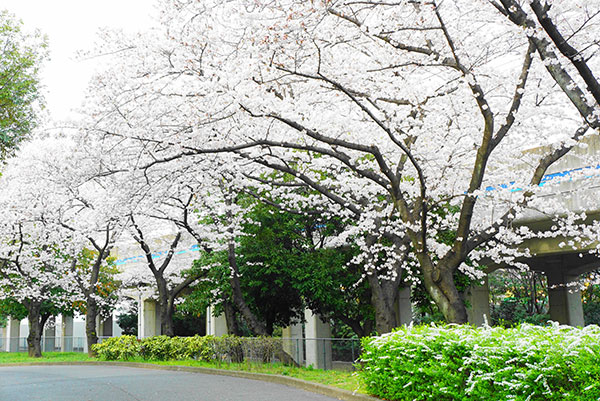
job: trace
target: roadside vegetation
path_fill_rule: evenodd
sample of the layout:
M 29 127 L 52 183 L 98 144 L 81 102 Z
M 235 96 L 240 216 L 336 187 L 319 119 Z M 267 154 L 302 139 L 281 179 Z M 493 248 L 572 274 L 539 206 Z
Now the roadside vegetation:
M 362 368 L 359 372 L 368 393 L 389 400 L 397 401 L 410 400 L 430 401 L 459 400 L 545 400 L 597 401 L 600 397 L 600 327 L 591 325 L 584 328 L 576 328 L 554 324 L 545 327 L 525 324 L 513 328 L 458 326 L 454 325 L 405 327 L 388 334 L 363 340 Z

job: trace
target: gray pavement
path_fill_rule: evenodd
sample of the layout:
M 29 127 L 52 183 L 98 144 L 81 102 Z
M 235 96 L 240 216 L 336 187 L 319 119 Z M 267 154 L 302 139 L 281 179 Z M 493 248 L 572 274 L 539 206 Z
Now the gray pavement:
M 91 366 L 26 366 L 0 367 L 0 401 L 128 401 L 132 400 L 149 401 L 265 401 L 271 400 L 284 401 L 330 401 L 335 399 L 278 384 L 241 378 L 194 373 L 112 366 Z

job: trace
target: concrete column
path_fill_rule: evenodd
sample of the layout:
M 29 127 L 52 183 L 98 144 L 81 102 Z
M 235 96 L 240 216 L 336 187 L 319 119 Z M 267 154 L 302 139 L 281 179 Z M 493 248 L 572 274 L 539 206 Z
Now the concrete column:
M 399 325 L 409 325 L 413 320 L 413 316 L 411 298 L 411 291 L 410 286 L 399 288 L 398 300 L 395 306 L 396 320 Z
M 160 326 L 161 325 L 158 306 L 156 301 L 152 299 L 147 298 L 145 299 L 141 299 L 139 303 L 138 324 L 138 338 L 145 338 L 160 335 L 161 331 Z
M 305 327 L 306 341 L 306 366 L 312 366 L 318 369 L 332 369 L 332 355 L 331 332 L 330 324 L 321 320 L 320 316 L 316 315 L 309 309 L 305 309 L 305 317 L 306 323 Z
M 4 351 L 9 352 L 18 352 L 19 350 L 20 325 L 20 320 L 14 319 L 12 317 L 8 317 L 7 327 L 5 329 Z
M 465 299 L 468 304 L 467 313 L 468 321 L 471 325 L 478 326 L 483 326 L 485 322 L 489 325 L 491 321 L 490 304 L 490 294 L 488 278 L 486 274 L 483 280 L 483 284 L 475 283 L 468 288 L 465 294 Z
M 564 324 L 574 326 L 585 326 L 580 289 L 573 285 L 577 281 L 579 276 L 571 276 L 565 273 L 563 266 L 553 266 L 545 271 L 548 281 L 549 309 L 551 320 Z
M 221 336 L 228 334 L 228 330 L 226 318 L 224 312 L 219 316 L 214 316 L 214 309 L 212 306 L 208 306 L 206 314 L 206 335 Z
M 304 344 L 303 327 L 302 323 L 298 323 L 286 327 L 282 329 L 283 348 L 285 352 L 292 356 L 295 362 L 302 364 L 304 360 Z
M 60 328 L 61 332 L 61 352 L 73 352 L 73 330 L 74 328 L 73 317 L 65 315 L 61 315 L 61 324 Z
M 54 318 L 50 318 L 46 323 L 45 328 L 43 335 L 43 350 L 47 352 L 54 352 L 56 347 L 55 348 L 56 340 L 56 326 Z
M 113 311 L 113 314 L 111 318 L 112 320 L 112 335 L 113 337 L 117 337 L 122 335 L 122 330 L 120 326 L 119 326 L 115 315 Z
M 100 337 L 112 337 L 113 333 L 113 320 L 112 315 L 103 320 L 99 317 L 97 327 L 97 335 Z

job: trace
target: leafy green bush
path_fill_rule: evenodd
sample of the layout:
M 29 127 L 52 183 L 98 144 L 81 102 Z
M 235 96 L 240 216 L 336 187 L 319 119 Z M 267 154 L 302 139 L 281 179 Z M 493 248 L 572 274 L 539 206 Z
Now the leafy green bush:
M 542 401 L 559 400 L 596 401 L 600 399 L 600 327 L 591 326 L 581 329 L 554 324 L 546 327 L 524 324 L 514 328 L 475 328 L 471 326 L 427 326 L 405 327 L 386 335 L 363 339 L 363 348 L 361 376 L 370 394 L 390 400 L 505 400 Z
M 94 347 L 100 359 L 111 360 L 127 360 L 138 356 L 148 360 L 173 360 L 196 359 L 208 362 L 241 362 L 245 360 L 257 360 L 264 363 L 270 362 L 277 353 L 282 350 L 281 339 L 268 337 L 246 338 L 226 335 L 221 337 L 207 336 L 179 337 L 156 336 L 138 340 L 131 336 L 123 336 L 108 339 Z
M 175 348 L 172 341 L 170 337 L 162 335 L 142 339 L 139 353 L 141 357 L 145 359 L 160 360 L 165 360 L 174 359 L 170 357 L 175 353 Z
M 135 336 L 125 335 L 124 336 L 109 338 L 98 344 L 92 345 L 92 349 L 100 359 L 109 360 L 129 360 L 139 355 L 140 349 L 140 341 Z

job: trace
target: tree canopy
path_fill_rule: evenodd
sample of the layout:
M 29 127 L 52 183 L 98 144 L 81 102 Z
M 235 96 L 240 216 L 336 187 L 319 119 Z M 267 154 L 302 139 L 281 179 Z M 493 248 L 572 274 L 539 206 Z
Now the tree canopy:
M 27 33 L 23 31 L 22 23 L 6 11 L 0 10 L 0 158 L 4 158 L 13 151 L 20 142 L 29 135 L 37 123 L 42 104 L 41 87 L 39 76 L 40 69 L 42 62 L 46 56 L 46 40 L 38 33 Z

